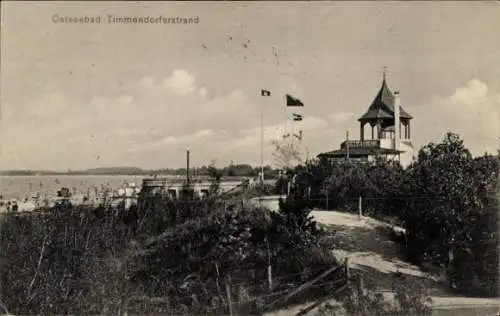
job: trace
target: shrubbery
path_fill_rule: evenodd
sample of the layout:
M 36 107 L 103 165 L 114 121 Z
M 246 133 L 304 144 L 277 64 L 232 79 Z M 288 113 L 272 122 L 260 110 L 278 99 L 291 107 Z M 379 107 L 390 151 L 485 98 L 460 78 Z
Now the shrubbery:
M 398 164 L 385 161 L 377 161 L 373 164 L 361 164 L 348 161 L 339 161 L 332 164 L 325 161 L 316 161 L 304 167 L 296 168 L 297 179 L 296 186 L 303 191 L 309 186 L 311 191 L 311 205 L 325 207 L 328 199 L 328 207 L 350 211 L 357 211 L 359 196 L 363 199 L 363 214 L 379 218 L 394 218 L 406 228 L 407 253 L 409 261 L 419 264 L 429 262 L 446 270 L 452 287 L 463 293 L 487 295 L 498 295 L 498 272 L 499 258 L 497 225 L 498 221 L 499 197 L 498 177 L 499 157 L 488 155 L 474 159 L 456 134 L 448 133 L 440 144 L 427 144 L 418 153 L 418 158 L 411 166 L 404 170 Z
M 321 232 L 309 217 L 309 211 L 298 201 L 291 199 L 281 202 L 281 213 L 270 213 L 265 210 L 255 209 L 242 203 L 231 204 L 225 210 L 218 209 L 199 219 L 191 219 L 179 225 L 171 227 L 156 237 L 144 241 L 143 250 L 137 257 L 138 269 L 134 279 L 148 288 L 147 295 L 160 296 L 173 291 L 186 296 L 180 304 L 186 305 L 191 313 L 219 313 L 224 311 L 225 294 L 221 292 L 227 280 L 243 286 L 243 292 L 251 297 L 268 294 L 268 266 L 270 262 L 273 270 L 272 278 L 275 291 L 284 285 L 299 284 L 337 264 L 330 252 L 322 251 L 318 245 L 322 236 Z
M 20 314 L 49 314 L 100 313 L 111 305 L 119 305 L 122 298 L 127 295 L 127 286 L 124 275 L 116 276 L 122 269 L 121 257 L 130 239 L 126 225 L 119 219 L 113 218 L 112 214 L 101 215 L 97 212 L 77 208 L 60 211 L 55 210 L 47 215 L 36 214 L 24 216 L 8 216 L 3 222 L 0 239 L 1 248 L 0 259 L 0 274 L 2 287 L 1 300 L 12 312 Z
M 261 296 L 268 297 L 267 302 L 276 298 L 269 295 L 268 266 L 271 262 L 274 292 L 300 284 L 337 264 L 331 253 L 321 246 L 322 234 L 308 218 L 309 212 L 299 201 L 289 199 L 281 204 L 281 212 L 273 213 L 250 206 L 240 199 L 220 200 L 216 194 L 203 199 L 192 198 L 187 194 L 174 201 L 157 195 L 144 200 L 141 209 L 123 210 L 74 208 L 65 210 L 53 210 L 46 214 L 15 216 L 6 217 L 1 230 L 0 243 L 2 248 L 0 274 L 2 285 L 1 301 L 14 313 L 23 314 L 86 314 L 115 313 L 131 308 L 141 313 L 148 312 L 152 297 L 163 297 L 162 308 L 176 314 L 227 313 L 226 283 L 230 286 L 233 301 L 241 302 L 238 308 L 256 309 L 257 303 L 254 298 Z
M 406 226 L 410 259 L 417 263 L 428 261 L 447 269 L 451 287 L 468 294 L 493 296 L 498 294 L 498 268 L 499 260 L 497 227 L 498 219 L 498 177 L 499 157 L 485 156 L 474 159 L 457 135 L 448 134 L 441 144 L 428 144 L 419 151 L 418 161 L 407 170 L 406 182 L 412 193 L 404 215 Z
M 403 170 L 399 164 L 390 161 L 378 160 L 373 164 L 364 164 L 346 160 L 335 161 L 331 163 L 325 160 L 315 160 L 304 166 L 299 166 L 292 173 L 296 178 L 294 187 L 302 196 L 306 196 L 306 190 L 310 190 L 310 205 L 317 207 L 332 209 L 342 209 L 348 211 L 357 211 L 359 197 L 363 196 L 363 204 L 364 214 L 383 217 L 388 216 L 397 217 L 401 209 L 401 186 L 403 178 Z
M 392 287 L 392 292 L 390 296 L 384 296 L 384 292 L 373 283 L 369 282 L 362 284 L 352 285 L 337 298 L 339 304 L 326 303 L 318 310 L 315 316 L 396 316 L 404 315 L 407 316 L 427 316 L 432 315 L 431 300 L 425 288 L 412 280 L 400 275 L 394 275 Z
M 138 312 L 145 313 L 151 301 L 136 298 L 163 297 L 162 307 L 175 314 L 214 314 L 227 313 L 228 304 L 224 286 L 229 285 L 234 300 L 246 314 L 256 308 L 259 302 L 273 300 L 268 288 L 268 264 L 272 266 L 273 291 L 294 288 L 337 264 L 321 232 L 309 217 L 310 207 L 325 207 L 327 195 L 330 208 L 356 209 L 359 195 L 363 197 L 363 209 L 373 216 L 396 216 L 406 227 L 408 259 L 419 264 L 430 261 L 446 270 L 451 286 L 461 292 L 485 295 L 497 295 L 499 254 L 497 228 L 498 218 L 498 157 L 486 156 L 474 159 L 455 135 L 449 133 L 441 144 L 428 144 L 419 151 L 418 160 L 404 171 L 398 164 L 378 161 L 374 166 L 341 162 L 332 165 L 320 160 L 295 169 L 288 175 L 295 178 L 290 196 L 280 203 L 280 212 L 274 213 L 254 208 L 235 196 L 223 200 L 218 196 L 216 180 L 208 197 L 203 199 L 193 198 L 187 189 L 176 201 L 158 195 L 145 199 L 138 209 L 122 210 L 70 208 L 58 207 L 48 214 L 24 216 L 6 216 L 0 232 L 0 301 L 17 314 L 108 314 L 123 311 L 140 301 Z M 401 294 L 397 299 L 405 306 L 423 306 L 420 301 Z M 325 294 L 326 287 L 301 293 L 301 299 Z M 379 303 L 379 296 L 369 296 L 362 299 L 376 309 Z M 357 311 L 347 296 L 343 310 L 353 313 Z M 273 187 L 267 187 L 264 193 L 272 193 Z

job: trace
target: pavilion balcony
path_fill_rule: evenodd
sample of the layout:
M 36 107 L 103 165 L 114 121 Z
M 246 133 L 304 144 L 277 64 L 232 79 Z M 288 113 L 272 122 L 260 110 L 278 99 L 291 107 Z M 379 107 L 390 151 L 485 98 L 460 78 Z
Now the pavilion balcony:
M 345 149 L 346 147 L 353 148 L 379 148 L 380 146 L 380 140 L 362 140 L 364 141 L 358 140 L 350 140 L 342 142 L 340 147 L 341 149 Z

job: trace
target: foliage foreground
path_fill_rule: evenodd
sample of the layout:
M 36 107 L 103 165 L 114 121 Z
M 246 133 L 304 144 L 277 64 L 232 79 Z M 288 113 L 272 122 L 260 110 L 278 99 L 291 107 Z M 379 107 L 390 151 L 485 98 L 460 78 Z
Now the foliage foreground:
M 144 211 L 134 210 L 91 209 L 64 207 L 49 212 L 7 216 L 3 220 L 0 239 L 1 249 L 0 274 L 2 286 L 0 300 L 12 314 L 103 314 L 129 312 L 145 313 L 162 311 L 177 314 L 227 314 L 230 307 L 242 313 L 257 313 L 268 303 L 276 299 L 279 294 L 296 287 L 337 264 L 327 245 L 322 242 L 322 233 L 309 217 L 309 211 L 302 202 L 290 199 L 282 202 L 280 213 L 274 213 L 248 205 L 242 200 L 223 201 L 215 195 L 202 200 L 183 196 L 174 201 L 157 196 L 150 199 Z M 317 287 L 302 298 L 324 295 L 325 288 Z M 269 282 L 269 266 L 271 266 L 271 286 Z
M 361 164 L 351 161 L 314 161 L 305 166 L 300 166 L 291 171 L 296 179 L 294 185 L 301 196 L 307 197 L 311 206 L 329 209 L 340 209 L 350 212 L 358 212 L 359 200 L 361 196 L 363 215 L 393 222 L 405 228 L 406 234 L 400 238 L 409 261 L 420 266 L 446 275 L 449 288 L 456 293 L 474 296 L 496 297 L 500 294 L 498 285 L 500 257 L 498 237 L 498 222 L 500 189 L 499 182 L 499 156 L 487 155 L 474 158 L 456 134 L 448 133 L 440 144 L 430 143 L 419 150 L 418 155 L 412 165 L 404 169 L 396 162 L 379 160 L 372 164 Z
M 329 276 L 284 302 L 270 306 L 328 270 L 340 266 L 332 255 L 332 242 L 324 231 L 320 230 L 310 216 L 306 201 L 290 197 L 280 203 L 280 213 L 253 207 L 237 199 L 223 201 L 214 195 L 201 201 L 183 196 L 174 201 L 157 196 L 149 199 L 144 211 L 133 211 L 75 208 L 67 207 L 52 210 L 48 213 L 8 217 L 4 219 L 1 234 L 1 291 L 0 300 L 4 308 L 15 314 L 122 314 L 126 312 L 136 314 L 163 313 L 173 315 L 217 315 L 233 313 L 241 315 L 260 314 L 294 304 L 328 297 L 338 290 L 338 276 Z M 358 315 L 361 310 L 367 315 L 391 315 L 391 306 L 370 295 L 370 287 L 359 289 L 355 282 L 351 282 L 336 297 L 344 306 L 345 315 Z M 418 303 L 420 299 L 411 297 L 409 301 Z M 401 298 L 408 296 L 400 289 Z
M 149 197 L 138 210 L 73 208 L 69 205 L 53 209 L 49 212 L 6 216 L 2 219 L 0 235 L 0 307 L 16 314 L 119 314 L 126 311 L 139 314 L 163 312 L 175 315 L 228 314 L 232 311 L 241 314 L 260 314 L 272 303 L 332 268 L 341 266 L 332 255 L 333 243 L 309 216 L 310 208 L 316 206 L 354 210 L 359 196 L 363 197 L 364 211 L 375 217 L 391 216 L 407 229 L 403 241 L 408 259 L 422 266 L 428 262 L 445 271 L 451 287 L 457 291 L 490 296 L 497 295 L 499 254 L 497 228 L 498 206 L 498 157 L 486 156 L 474 159 L 455 135 L 449 133 L 441 144 L 430 144 L 421 149 L 417 161 L 404 171 L 398 164 L 382 162 L 372 165 L 362 165 L 349 162 L 330 164 L 319 162 L 292 170 L 296 175 L 288 200 L 280 202 L 280 212 L 273 212 L 255 207 L 234 196 L 223 199 L 219 196 L 216 184 L 208 198 L 195 199 L 189 194 L 182 195 L 175 201 L 159 196 Z M 409 296 L 410 285 L 400 281 L 394 288 L 399 309 L 388 308 L 379 295 L 374 295 L 368 286 L 357 286 L 351 282 L 337 298 L 343 305 L 343 315 L 424 315 L 428 313 L 426 295 Z M 337 290 L 331 285 L 337 281 L 333 276 L 287 300 L 287 304 L 313 300 L 330 295 Z

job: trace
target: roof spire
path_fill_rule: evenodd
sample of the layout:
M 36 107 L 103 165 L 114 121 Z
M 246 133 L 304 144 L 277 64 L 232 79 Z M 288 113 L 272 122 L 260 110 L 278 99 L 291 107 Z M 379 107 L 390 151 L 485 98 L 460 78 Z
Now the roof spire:
M 384 66 L 383 69 L 383 79 L 385 82 L 386 78 L 387 66 Z

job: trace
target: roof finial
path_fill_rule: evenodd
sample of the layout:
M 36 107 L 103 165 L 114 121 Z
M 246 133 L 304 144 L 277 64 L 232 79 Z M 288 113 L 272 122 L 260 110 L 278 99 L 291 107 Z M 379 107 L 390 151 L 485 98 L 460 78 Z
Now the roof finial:
M 383 69 L 383 79 L 385 82 L 386 78 L 387 66 L 384 66 Z

